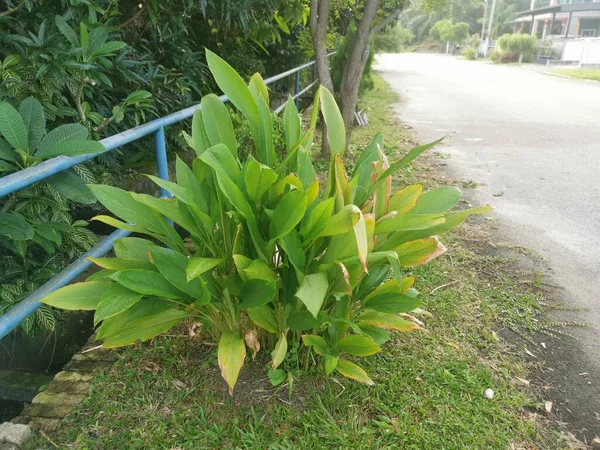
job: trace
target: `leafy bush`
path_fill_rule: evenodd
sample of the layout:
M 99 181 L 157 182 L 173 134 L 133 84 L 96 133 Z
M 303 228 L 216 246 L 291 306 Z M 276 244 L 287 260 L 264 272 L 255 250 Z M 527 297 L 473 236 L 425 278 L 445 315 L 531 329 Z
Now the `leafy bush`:
M 451 186 L 424 192 L 421 185 L 411 185 L 391 195 L 391 175 L 438 142 L 417 148 L 390 164 L 382 151 L 383 139 L 378 134 L 362 153 L 349 177 L 342 162 L 346 136 L 341 115 L 331 94 L 324 87 L 318 90 L 309 129 L 303 132 L 298 112 L 291 98 L 284 111 L 286 156 L 279 159 L 273 147 L 272 122 L 267 89 L 258 73 L 253 76 L 248 86 L 226 62 L 207 50 L 208 63 L 221 89 L 249 122 L 256 155 L 239 162 L 234 129 L 226 108 L 215 95 L 206 95 L 193 119 L 191 143 L 197 156 L 191 168 L 178 158 L 176 165 L 176 183 L 150 177 L 173 194 L 174 199 L 162 199 L 95 184 L 91 189 L 108 210 L 121 219 L 102 215 L 95 219 L 147 237 L 126 237 L 115 242 L 115 258 L 92 259 L 102 270 L 83 282 L 64 287 L 42 300 L 49 305 L 69 309 L 95 310 L 95 323 L 101 323 L 97 335 L 105 347 L 118 347 L 151 338 L 191 318 L 201 323 L 201 330 L 218 342 L 218 364 L 232 394 L 248 348 L 254 355 L 264 348 L 272 357 L 270 379 L 276 385 L 287 378 L 280 366 L 291 350 L 304 348 L 306 365 L 318 360 L 326 375 L 336 372 L 369 385 L 373 383 L 366 372 L 348 358 L 376 354 L 391 337 L 390 331 L 405 332 L 421 329 L 423 325 L 409 313 L 421 306 L 411 277 L 403 275 L 401 268 L 423 264 L 447 250 L 436 238 L 465 220 L 470 215 L 488 212 L 488 207 L 448 212 L 458 201 L 461 191 Z M 333 155 L 323 193 L 311 161 L 311 145 L 320 105 Z M 168 218 L 190 234 L 185 241 L 168 222 Z
M 489 57 L 492 62 L 496 63 L 500 62 L 501 54 L 501 52 L 497 50 L 492 50 L 490 53 Z
M 498 46 L 501 51 L 505 53 L 513 53 L 518 55 L 518 61 L 522 62 L 525 55 L 532 55 L 537 45 L 537 38 L 528 34 L 517 33 L 515 34 L 504 34 L 498 41 Z
M 336 54 L 331 57 L 331 71 L 332 81 L 335 89 L 339 91 L 341 84 L 343 75 L 343 71 L 350 52 L 350 48 L 356 29 L 351 29 L 348 34 L 343 39 L 337 49 Z M 375 53 L 372 45 L 371 45 L 360 83 L 359 88 L 359 92 L 364 92 L 372 89 L 374 85 L 372 77 L 372 67 Z
M 464 22 L 453 24 L 451 20 L 440 20 L 431 28 L 430 33 L 431 37 L 441 42 L 450 42 L 454 44 L 461 44 L 469 37 L 469 25 Z
M 375 53 L 397 53 L 403 50 L 406 45 L 411 43 L 414 38 L 414 36 L 410 30 L 399 25 L 397 25 L 392 28 L 383 30 L 375 34 L 373 41 L 373 45 Z
M 3 257 L 0 263 L 0 282 L 2 289 L 0 296 L 0 310 L 4 312 L 22 300 L 24 296 L 45 282 L 66 265 L 97 242 L 96 236 L 87 229 L 85 221 L 74 221 L 70 213 L 72 202 L 87 204 L 95 203 L 95 197 L 85 184 L 95 181 L 89 171 L 84 166 L 77 166 L 13 194 L 0 202 L 0 245 L 3 250 Z M 6 102 L 0 103 L 0 170 L 4 175 L 35 165 L 45 160 L 63 155 L 67 156 L 104 151 L 104 145 L 88 139 L 88 129 L 80 124 L 68 124 L 60 126 L 46 133 L 46 121 L 42 104 L 32 97 L 22 101 L 18 110 Z M 53 327 L 54 317 L 48 308 L 44 308 L 23 323 L 24 330 L 31 335 Z
M 476 50 L 475 50 L 472 48 L 467 48 L 463 50 L 463 56 L 468 60 L 475 60 L 477 56 L 476 54 Z
M 519 58 L 519 54 L 512 52 L 502 52 L 499 60 L 501 64 L 512 63 L 517 62 Z

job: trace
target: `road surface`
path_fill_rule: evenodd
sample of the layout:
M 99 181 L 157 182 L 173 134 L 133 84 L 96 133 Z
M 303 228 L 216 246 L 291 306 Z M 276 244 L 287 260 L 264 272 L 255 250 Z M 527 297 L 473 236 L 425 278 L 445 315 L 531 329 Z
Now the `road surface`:
M 587 309 L 577 313 L 578 320 L 600 326 L 600 83 L 554 77 L 529 68 L 466 61 L 444 55 L 418 54 L 378 55 L 377 70 L 402 97 L 398 108 L 402 121 L 413 126 L 422 142 L 434 140 L 445 134 L 452 134 L 451 142 L 440 150 L 450 153 L 449 168 L 455 178 L 475 181 L 482 184 L 474 190 L 476 202 L 493 205 L 503 235 L 515 243 L 532 249 L 547 259 L 556 279 L 564 287 L 563 298 L 566 304 Z M 580 361 L 582 366 L 590 364 L 587 368 L 594 383 L 600 383 L 600 331 L 584 330 L 581 345 L 588 357 L 586 362 Z

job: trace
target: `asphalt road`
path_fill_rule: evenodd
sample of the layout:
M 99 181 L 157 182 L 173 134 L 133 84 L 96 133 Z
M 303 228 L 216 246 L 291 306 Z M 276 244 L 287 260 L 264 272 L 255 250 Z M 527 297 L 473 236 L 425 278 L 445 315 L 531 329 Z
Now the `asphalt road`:
M 433 140 L 445 134 L 452 134 L 452 139 L 440 150 L 451 155 L 448 161 L 451 174 L 458 179 L 472 180 L 481 184 L 473 190 L 477 203 L 493 205 L 503 236 L 513 242 L 533 250 L 547 259 L 554 275 L 554 281 L 564 286 L 563 299 L 566 304 L 586 309 L 575 314 L 576 319 L 593 324 L 598 328 L 583 331 L 582 347 L 589 358 L 588 363 L 594 366 L 592 380 L 600 381 L 600 160 L 600 83 L 554 77 L 526 67 L 504 66 L 462 60 L 444 55 L 418 54 L 378 55 L 377 70 L 402 97 L 398 108 L 402 121 L 413 126 L 421 141 Z

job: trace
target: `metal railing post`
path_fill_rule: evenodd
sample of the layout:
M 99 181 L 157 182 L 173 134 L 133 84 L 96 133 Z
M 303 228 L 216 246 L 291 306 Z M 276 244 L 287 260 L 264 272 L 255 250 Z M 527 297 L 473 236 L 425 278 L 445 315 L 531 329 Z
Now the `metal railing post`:
M 300 91 L 300 70 L 298 70 L 295 74 L 295 91 L 294 89 L 295 104 L 298 109 L 299 106 L 299 97 L 298 95 Z
M 157 165 L 157 171 L 158 177 L 169 182 L 168 163 L 167 158 L 165 136 L 164 131 L 164 127 L 161 127 L 154 133 L 155 137 L 155 149 Z M 173 196 L 170 192 L 163 188 L 161 188 L 161 197 L 171 197 Z

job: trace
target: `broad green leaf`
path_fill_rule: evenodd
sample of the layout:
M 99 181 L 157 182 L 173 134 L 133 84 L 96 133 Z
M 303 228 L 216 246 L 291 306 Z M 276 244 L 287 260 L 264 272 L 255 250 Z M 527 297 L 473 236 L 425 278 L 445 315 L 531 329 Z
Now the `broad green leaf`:
M 224 144 L 218 144 L 211 147 L 204 152 L 199 158 L 214 169 L 218 176 L 222 177 L 226 177 L 236 182 L 239 178 L 241 173 L 238 161 L 230 152 Z
M 84 55 L 87 56 L 93 55 L 94 53 L 99 51 L 105 44 L 109 36 L 108 29 L 104 26 L 97 26 L 89 32 L 89 42 L 87 48 L 84 48 Z
M 146 306 L 148 299 L 142 299 L 129 309 L 121 313 L 111 317 L 104 321 L 104 325 L 107 321 L 114 321 L 118 323 L 115 330 L 107 337 L 103 344 L 104 348 L 114 348 L 132 344 L 138 341 L 145 341 L 171 329 L 179 324 L 189 316 L 186 312 L 169 306 L 164 306 L 157 312 L 152 313 L 152 310 Z
M 65 141 L 73 139 L 85 140 L 88 136 L 88 129 L 80 124 L 66 124 L 58 127 L 49 132 L 42 140 L 35 151 L 35 155 L 41 158 L 47 152 L 54 146 Z
M 424 192 L 419 198 L 415 207 L 410 211 L 409 215 L 422 214 L 438 214 L 443 213 L 454 207 L 462 196 L 462 192 L 457 188 L 453 186 L 443 186 L 432 190 Z
M 132 92 L 128 95 L 124 101 L 125 104 L 130 104 L 137 103 L 141 101 L 152 97 L 151 93 L 145 90 L 137 90 Z
M 202 299 L 208 302 L 209 298 L 207 290 L 198 279 L 188 280 L 186 276 L 186 270 L 188 263 L 188 259 L 182 254 L 174 250 L 157 246 L 150 249 L 150 254 L 153 262 L 165 279 L 180 291 L 184 292 L 195 300 Z
M 29 148 L 28 141 L 28 135 L 26 126 L 23 120 L 15 108 L 5 101 L 0 104 L 0 133 L 16 150 L 26 150 Z
M 357 247 L 359 259 L 364 269 L 367 273 L 367 268 L 366 264 L 368 252 L 368 242 L 366 224 L 364 216 L 360 213 L 359 219 L 354 226 L 353 229 Z
M 244 363 L 246 352 L 244 341 L 237 333 L 230 331 L 225 331 L 221 336 L 218 347 L 218 364 L 221 370 L 221 374 L 229 386 L 229 393 L 233 396 L 233 390 L 237 381 L 240 371 Z
M 275 370 L 270 370 L 268 373 L 268 377 L 270 381 L 273 386 L 277 386 L 283 383 L 287 377 L 287 373 L 282 369 L 277 369 Z
M 101 268 L 113 270 L 117 271 L 129 269 L 137 269 L 156 270 L 155 266 L 147 259 L 135 259 L 113 258 L 99 258 L 90 257 L 86 258 Z
M 142 294 L 160 297 L 168 299 L 181 298 L 187 297 L 183 292 L 177 289 L 162 275 L 154 271 L 139 269 L 129 269 L 116 272 L 109 277 L 128 289 Z M 161 247 L 152 247 L 156 249 Z
M 332 156 L 336 154 L 343 156 L 346 146 L 346 133 L 344 123 L 340 111 L 334 98 L 330 91 L 323 86 L 319 86 L 320 96 L 320 101 L 321 109 L 327 128 L 327 139 L 331 148 Z
M 300 232 L 301 235 L 307 242 L 318 236 L 327 227 L 333 212 L 335 204 L 335 198 L 331 197 L 317 204 L 310 212 L 305 222 L 302 226 Z
M 100 56 L 107 56 L 113 54 L 118 51 L 126 47 L 128 45 L 124 42 L 120 41 L 111 41 L 103 45 L 97 50 L 89 55 L 93 58 Z
M 107 281 L 110 275 L 111 275 L 116 272 L 113 270 L 103 269 L 98 271 L 87 277 L 86 282 L 97 281 L 104 280 L 102 281 Z
M 0 138 L 0 160 L 10 161 L 11 162 L 15 162 L 16 160 L 16 153 L 14 149 L 1 137 Z
M 3 212 L 0 212 L 0 235 L 6 236 L 13 240 L 20 241 L 32 239 L 34 235 L 34 229 L 22 216 L 15 214 Z
M 197 109 L 194 113 L 192 123 L 192 137 L 194 144 L 193 148 L 198 156 L 211 147 L 204 125 L 202 111 Z
M 104 146 L 100 142 L 82 139 L 70 139 L 55 144 L 45 151 L 43 152 L 39 152 L 35 155 L 43 159 L 49 159 L 54 157 L 63 155 L 68 156 L 72 156 L 91 153 L 100 153 L 106 150 Z
M 256 73 L 251 76 L 248 86 L 254 98 L 258 101 L 258 97 L 262 97 L 267 104 L 269 104 L 269 96 L 267 87 L 262 77 L 259 73 Z
M 398 216 L 406 214 L 413 209 L 420 197 L 423 191 L 423 186 L 419 184 L 410 185 L 398 191 L 390 198 L 389 207 L 389 211 L 396 211 Z
M 380 287 L 383 282 L 387 278 L 389 271 L 389 266 L 385 265 L 373 268 L 369 268 L 369 272 L 364 278 L 361 283 L 356 295 L 356 298 L 361 299 L 367 298 L 370 294 Z
M 359 335 L 348 335 L 341 338 L 337 343 L 337 349 L 343 352 L 348 353 L 354 356 L 368 356 L 380 352 L 380 348 L 373 340 L 368 337 Z
M 72 310 L 95 310 L 97 306 L 104 294 L 114 283 L 106 281 L 94 281 L 92 282 L 85 282 L 72 284 L 59 289 L 40 300 L 41 302 L 57 308 Z
M 138 194 L 134 192 L 130 192 L 131 195 L 134 200 L 144 205 L 148 206 L 153 210 L 159 214 L 179 225 L 195 237 L 201 236 L 202 232 L 198 224 L 191 215 L 185 205 L 176 198 L 159 198 L 146 194 Z
M 337 366 L 337 365 L 339 358 L 331 355 L 325 354 L 323 362 L 324 360 L 325 375 L 328 376 L 334 371 Z
M 317 273 L 315 274 L 307 275 L 304 279 L 299 289 L 295 294 L 307 308 L 310 313 L 316 318 L 325 299 L 328 291 L 329 286 L 327 274 L 323 273 Z
M 299 148 L 297 152 L 297 157 L 298 175 L 301 181 L 304 188 L 308 189 L 310 185 L 314 182 L 316 177 L 316 173 L 314 167 L 312 163 L 311 146 L 310 140 L 305 146 Z M 309 201 L 309 206 L 311 203 Z
M 411 162 L 419 156 L 423 152 L 436 146 L 444 140 L 446 136 L 430 143 L 420 146 L 418 146 L 410 150 L 409 153 L 399 160 L 396 161 L 390 165 L 389 169 L 385 170 L 378 178 L 377 183 L 382 182 L 386 178 L 394 174 L 401 168 L 405 166 Z
M 34 224 L 34 228 L 35 232 L 45 239 L 50 240 L 59 247 L 62 243 L 62 236 L 60 231 L 64 231 L 61 226 L 57 227 L 58 223 L 48 222 L 43 222 L 41 223 Z
M 258 123 L 258 111 L 257 104 L 251 92 L 245 83 L 235 70 L 226 62 L 214 53 L 207 49 L 206 54 L 207 63 L 215 79 L 216 83 L 237 109 L 256 127 Z
M 272 360 L 272 366 L 271 364 L 272 369 L 277 369 L 284 360 L 287 353 L 287 347 L 288 349 L 287 340 L 285 334 L 281 334 L 271 354 Z
M 116 240 L 114 246 L 114 250 L 117 258 L 130 259 L 136 259 L 145 261 L 149 261 L 149 252 L 151 247 L 156 246 L 156 244 L 146 239 L 135 237 L 127 237 Z
M 235 134 L 229 113 L 219 98 L 213 94 L 209 94 L 202 97 L 201 101 L 202 111 L 202 117 L 206 134 L 211 147 L 221 143 L 225 145 L 229 150 L 235 159 L 237 156 L 237 143 Z
M 262 259 L 257 259 L 251 261 L 242 271 L 247 279 L 261 279 L 269 282 L 278 280 L 278 276 L 276 272 L 266 263 Z M 240 272 L 239 267 L 237 272 Z
M 31 154 L 36 149 L 46 131 L 46 122 L 43 108 L 39 101 L 32 97 L 29 97 L 22 101 L 19 107 L 19 112 L 27 130 L 28 138 L 28 144 Z
M 243 284 L 241 288 L 239 297 L 240 301 L 238 307 L 242 309 L 256 308 L 264 305 L 274 299 L 277 292 L 276 284 L 274 282 L 270 282 L 260 279 L 250 279 Z
M 385 329 L 370 325 L 362 324 L 360 328 L 362 332 L 370 337 L 377 345 L 381 346 L 387 342 L 391 339 L 391 335 Z
M 329 347 L 327 343 L 323 337 L 316 335 L 303 335 L 302 338 L 303 344 L 308 347 L 313 347 L 316 353 L 323 356 L 327 353 Z
M 255 308 L 251 308 L 247 311 L 249 317 L 253 323 L 271 333 L 277 333 L 279 330 L 279 326 L 272 309 L 269 305 L 265 305 Z
M 306 263 L 306 256 L 305 249 L 302 245 L 299 235 L 295 230 L 293 230 L 278 240 L 279 243 L 287 255 L 291 264 L 303 273 Z
M 382 217 L 388 212 L 389 200 L 391 196 L 392 182 L 392 178 L 388 177 L 376 188 L 373 197 L 373 209 L 372 211 L 375 215 L 375 219 L 379 220 Z M 380 147 L 378 147 L 379 161 L 375 163 L 375 177 L 380 173 L 390 167 L 387 158 Z
M 278 176 L 271 168 L 256 161 L 248 161 L 245 172 L 244 179 L 247 194 L 254 203 L 261 203 L 262 197 L 265 193 L 277 180 Z
M 187 204 L 193 204 L 194 200 L 191 194 L 188 190 L 181 186 L 176 183 L 151 175 L 147 175 L 152 181 L 160 187 L 168 191 L 179 200 Z
M 301 121 L 294 101 L 290 95 L 288 98 L 284 111 L 285 143 L 287 151 L 290 152 L 293 147 L 301 137 Z
M 433 237 L 413 241 L 402 244 L 395 249 L 398 255 L 398 260 L 400 265 L 406 267 L 411 267 L 427 263 L 434 258 L 444 253 L 447 249 L 437 238 Z
M 92 204 L 96 202 L 93 194 L 90 189 L 80 177 L 71 170 L 66 170 L 51 177 L 46 180 L 56 191 L 64 197 L 75 202 L 86 204 Z
M 177 156 L 176 161 L 176 172 L 177 184 L 182 188 L 186 189 L 189 194 L 191 194 L 193 201 L 193 211 L 197 211 L 199 210 L 207 214 L 209 213 L 209 196 L 204 193 L 201 184 L 194 173 L 186 163 Z
M 445 217 L 441 214 L 407 214 L 409 215 L 390 216 L 382 218 L 382 220 L 378 221 L 375 226 L 375 234 L 405 231 L 422 230 L 432 228 L 445 222 Z
M 66 21 L 61 15 L 55 15 L 55 22 L 59 30 L 67 39 L 73 48 L 79 48 L 79 40 L 76 33 L 70 25 Z
M 365 384 L 370 385 L 374 385 L 374 382 L 370 379 L 368 375 L 362 368 L 355 364 L 347 360 L 339 359 L 335 370 L 341 374 L 346 377 Z
M 165 219 L 151 208 L 135 200 L 129 192 L 107 185 L 91 185 L 90 188 L 98 200 L 111 212 L 122 219 L 126 221 L 139 226 L 151 232 L 155 233 L 168 235 L 172 233 L 172 228 Z
M 94 324 L 97 324 L 105 319 L 120 313 L 130 308 L 142 298 L 143 294 L 132 291 L 124 287 L 117 283 L 112 283 L 112 285 L 106 290 L 97 306 L 94 316 Z
M 360 209 L 354 205 L 347 205 L 339 212 L 331 217 L 323 230 L 319 235 L 320 237 L 333 236 L 345 233 L 353 229 L 362 216 Z
M 256 131 L 257 138 L 256 147 L 258 158 L 260 162 L 270 167 L 274 167 L 277 161 L 277 156 L 273 144 L 273 133 L 272 114 L 267 103 L 261 95 L 257 100 L 258 116 L 257 133 Z
M 307 207 L 307 197 L 305 191 L 293 190 L 283 196 L 275 208 L 270 218 L 269 233 L 271 239 L 275 239 L 284 236 L 294 229 L 298 223 L 302 220 Z
M 198 277 L 207 272 L 211 270 L 223 262 L 223 260 L 219 259 L 199 257 L 194 257 L 188 260 L 186 271 L 187 280 L 191 280 Z
M 320 311 L 316 319 L 308 310 L 304 310 L 293 314 L 288 317 L 287 322 L 287 326 L 291 329 L 297 331 L 303 331 L 313 329 L 319 326 L 324 323 L 327 319 L 327 315 L 324 311 Z
M 393 314 L 374 311 L 368 311 L 357 317 L 358 325 L 362 327 L 365 324 L 386 329 L 402 332 L 408 332 L 416 330 L 417 326 L 412 321 L 400 318 Z
M 369 298 L 364 304 L 365 307 L 379 312 L 390 313 L 407 313 L 423 305 L 421 301 L 403 294 L 397 293 L 384 293 Z
M 383 138 L 381 133 L 377 133 L 370 143 L 361 153 L 356 163 L 350 183 L 353 203 L 361 207 L 364 205 L 372 191 L 373 185 L 372 175 L 374 170 L 372 163 L 379 160 L 379 156 L 378 147 L 383 148 Z

